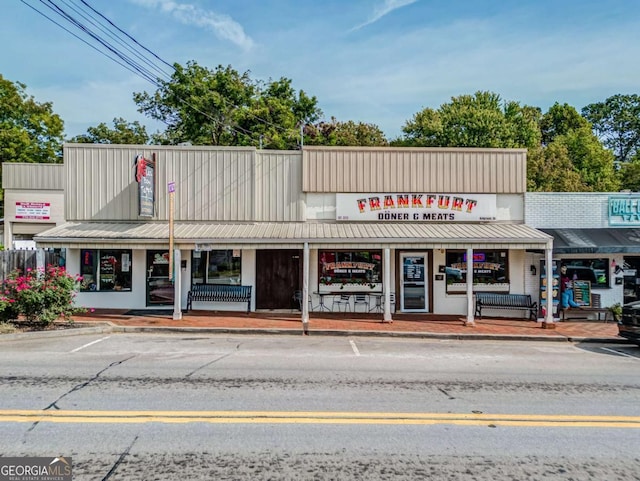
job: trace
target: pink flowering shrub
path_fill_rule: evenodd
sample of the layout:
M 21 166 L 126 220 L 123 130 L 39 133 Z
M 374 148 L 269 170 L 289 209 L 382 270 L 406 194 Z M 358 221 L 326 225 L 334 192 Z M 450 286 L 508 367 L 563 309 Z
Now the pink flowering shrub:
M 2 284 L 2 293 L 0 297 L 0 320 L 15 320 L 21 316 L 26 320 L 47 324 L 60 319 L 68 320 L 70 316 L 84 310 L 74 306 L 74 300 L 82 279 L 78 276 L 70 276 L 63 267 L 49 265 L 44 269 L 33 270 L 28 268 L 24 274 L 19 270 L 13 271 Z

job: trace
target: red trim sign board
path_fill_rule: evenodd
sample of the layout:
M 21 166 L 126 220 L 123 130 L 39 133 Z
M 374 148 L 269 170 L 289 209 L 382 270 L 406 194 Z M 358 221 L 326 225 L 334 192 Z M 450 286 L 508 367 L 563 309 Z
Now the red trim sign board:
M 482 221 L 495 221 L 497 213 L 497 196 L 493 194 L 458 194 L 418 193 L 377 193 L 353 194 L 337 193 L 336 198 L 336 220 L 343 221 L 399 222 L 430 223 L 440 223 Z
M 15 217 L 16 219 L 39 220 L 51 220 L 51 204 L 48 202 L 16 202 L 16 210 Z

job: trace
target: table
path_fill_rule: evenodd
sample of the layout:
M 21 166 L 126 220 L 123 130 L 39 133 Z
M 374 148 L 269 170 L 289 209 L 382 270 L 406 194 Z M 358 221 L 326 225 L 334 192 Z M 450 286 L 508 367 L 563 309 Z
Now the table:
M 330 292 L 326 291 L 322 292 L 317 291 L 312 294 L 319 296 L 319 301 L 318 310 L 321 311 L 325 310 L 328 312 L 334 312 L 326 305 L 324 297 L 328 296 L 332 297 L 341 296 L 348 296 L 351 298 L 357 295 L 364 295 L 367 299 L 367 309 L 363 312 L 370 312 L 375 309 L 380 309 L 375 312 L 382 312 L 382 303 L 376 302 L 374 308 L 370 308 L 370 298 L 372 297 L 380 299 L 383 297 L 383 293 L 379 292 L 346 291 L 339 290 L 341 291 L 332 291 Z M 356 311 L 354 304 L 353 310 Z M 349 307 L 351 310 L 351 301 Z

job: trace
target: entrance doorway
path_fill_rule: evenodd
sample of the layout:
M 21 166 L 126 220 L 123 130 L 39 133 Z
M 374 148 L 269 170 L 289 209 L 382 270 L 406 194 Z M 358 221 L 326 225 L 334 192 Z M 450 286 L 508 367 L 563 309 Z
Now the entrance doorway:
M 291 309 L 299 307 L 298 301 L 294 301 L 294 292 L 301 289 L 302 269 L 302 250 L 256 250 L 256 309 L 266 309 L 270 310 Z
M 174 302 L 174 288 L 173 281 L 169 276 L 169 259 L 170 255 L 168 250 L 148 250 L 146 254 L 146 267 L 147 271 L 146 282 L 146 306 L 163 305 L 172 305 Z
M 403 312 L 427 312 L 429 308 L 427 295 L 428 287 L 426 279 L 428 279 L 427 271 L 427 253 L 402 253 L 400 257 L 402 268 L 400 283 L 400 310 Z

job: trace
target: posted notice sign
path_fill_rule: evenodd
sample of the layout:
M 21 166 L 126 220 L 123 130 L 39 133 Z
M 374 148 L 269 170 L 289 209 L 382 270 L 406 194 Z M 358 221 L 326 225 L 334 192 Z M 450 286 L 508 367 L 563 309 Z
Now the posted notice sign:
M 16 219 L 45 220 L 50 220 L 50 216 L 51 204 L 47 202 L 16 202 L 16 212 L 15 217 Z

